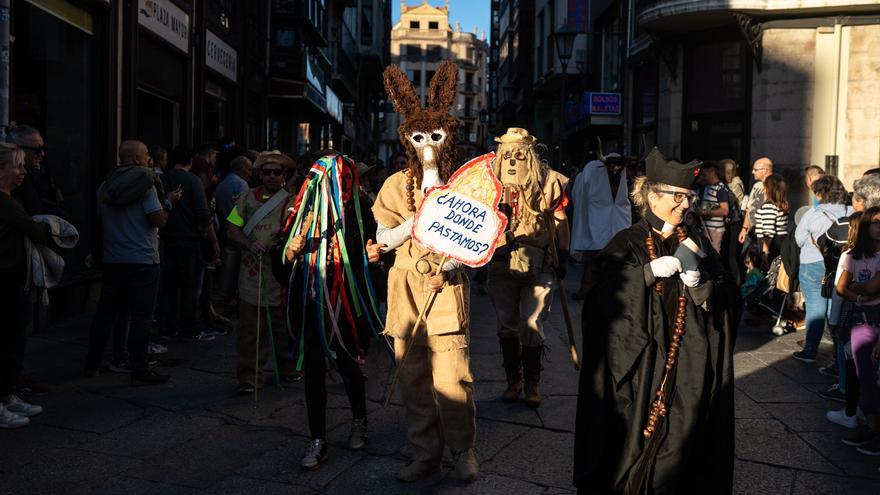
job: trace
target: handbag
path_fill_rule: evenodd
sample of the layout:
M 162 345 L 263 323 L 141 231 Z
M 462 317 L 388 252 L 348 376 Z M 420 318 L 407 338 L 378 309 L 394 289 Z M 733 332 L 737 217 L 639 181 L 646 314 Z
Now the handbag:
M 835 273 L 826 273 L 821 280 L 821 297 L 827 299 L 831 299 L 833 295 L 834 285 Z

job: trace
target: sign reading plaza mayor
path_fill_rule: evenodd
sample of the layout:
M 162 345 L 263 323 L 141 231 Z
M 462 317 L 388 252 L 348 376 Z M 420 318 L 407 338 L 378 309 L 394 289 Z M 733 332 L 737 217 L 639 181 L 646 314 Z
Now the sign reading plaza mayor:
M 502 192 L 502 185 L 493 172 L 491 165 L 495 153 L 490 153 L 473 159 L 456 171 L 445 185 L 431 188 L 420 204 L 413 223 L 412 238 L 420 246 L 472 267 L 484 266 L 491 259 L 497 244 L 507 225 L 507 217 L 498 210 Z
M 189 16 L 170 0 L 139 0 L 138 19 L 139 24 L 143 26 L 169 43 L 185 53 L 189 53 Z

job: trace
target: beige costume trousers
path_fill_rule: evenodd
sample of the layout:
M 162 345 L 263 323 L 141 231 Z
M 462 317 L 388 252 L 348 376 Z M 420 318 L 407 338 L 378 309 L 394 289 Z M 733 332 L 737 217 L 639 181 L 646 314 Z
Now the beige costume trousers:
M 443 350 L 434 350 L 427 345 L 413 345 L 400 373 L 400 387 L 405 406 L 408 426 L 408 438 L 414 450 L 413 461 L 439 462 L 442 458 L 444 445 L 457 452 L 474 447 L 475 423 L 474 383 L 469 367 L 468 347 Z M 408 340 L 395 339 L 395 355 L 399 364 L 406 349 Z
M 544 337 L 543 323 L 548 316 L 552 298 L 552 289 L 556 282 L 554 272 L 543 271 L 534 279 L 512 274 L 505 263 L 494 263 L 489 267 L 487 288 L 496 313 L 498 325 L 498 334 L 500 338 L 508 338 L 519 337 L 521 345 L 528 347 L 537 347 L 543 345 Z
M 256 346 L 256 334 L 257 306 L 241 301 L 239 312 L 239 323 L 236 335 L 236 374 L 239 384 L 249 384 L 262 387 L 265 382 L 264 369 L 267 362 L 271 361 L 269 335 L 266 308 L 261 308 L 259 374 L 255 368 Z M 281 377 L 290 376 L 295 372 L 295 363 L 288 357 L 289 343 L 284 316 L 281 306 L 269 307 L 274 341 L 274 347 Z

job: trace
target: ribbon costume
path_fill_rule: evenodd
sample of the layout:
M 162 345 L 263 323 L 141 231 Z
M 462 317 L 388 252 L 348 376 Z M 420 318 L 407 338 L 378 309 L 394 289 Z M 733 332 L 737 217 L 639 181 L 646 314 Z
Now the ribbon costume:
M 288 269 L 282 276 L 287 287 L 288 326 L 291 335 L 293 360 L 298 370 L 305 369 L 305 387 L 311 442 L 301 464 L 304 469 L 317 469 L 326 456 L 326 401 L 325 376 L 327 368 L 337 370 L 342 377 L 353 414 L 349 448 L 356 451 L 362 448 L 366 439 L 366 405 L 364 376 L 361 369 L 369 342 L 382 330 L 368 265 L 364 232 L 374 232 L 375 224 L 369 209 L 362 209 L 354 163 L 346 157 L 331 152 L 318 159 L 301 187 L 287 218 L 283 238 L 287 240 L 283 253 Z
M 408 167 L 388 178 L 379 192 L 372 210 L 378 225 L 377 241 L 395 252 L 395 261 L 388 274 L 388 306 L 385 333 L 394 337 L 395 353 L 399 366 L 409 344 L 422 303 L 428 298 L 432 281 L 442 276 L 443 283 L 418 332 L 400 373 L 400 386 L 406 410 L 409 441 L 413 449 L 413 461 L 396 474 L 401 481 L 414 481 L 439 470 L 445 445 L 449 447 L 456 460 L 455 474 L 462 480 L 475 480 L 478 470 L 474 449 L 475 417 L 473 379 L 470 371 L 468 350 L 469 281 L 457 262 L 446 262 L 435 277 L 441 257 L 414 244 L 411 239 L 413 217 L 428 187 L 446 182 L 456 168 L 455 153 L 459 122 L 448 113 L 454 100 L 457 81 L 457 66 L 447 60 L 440 65 L 429 87 L 426 108 L 421 108 L 421 100 L 404 72 L 396 66 L 389 66 L 384 73 L 385 87 L 396 110 L 403 119 L 398 132 L 408 158 Z

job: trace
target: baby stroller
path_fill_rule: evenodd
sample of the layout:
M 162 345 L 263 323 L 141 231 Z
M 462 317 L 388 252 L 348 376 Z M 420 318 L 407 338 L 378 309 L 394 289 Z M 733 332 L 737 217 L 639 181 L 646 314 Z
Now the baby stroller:
M 744 295 L 744 300 L 748 309 L 753 312 L 763 313 L 777 318 L 772 330 L 773 335 L 780 336 L 795 331 L 794 325 L 789 321 L 783 321 L 782 316 L 788 301 L 789 294 L 792 293 L 791 281 L 785 269 L 782 256 L 777 256 L 771 263 L 765 275 L 761 278 L 754 281 L 754 287 Z

